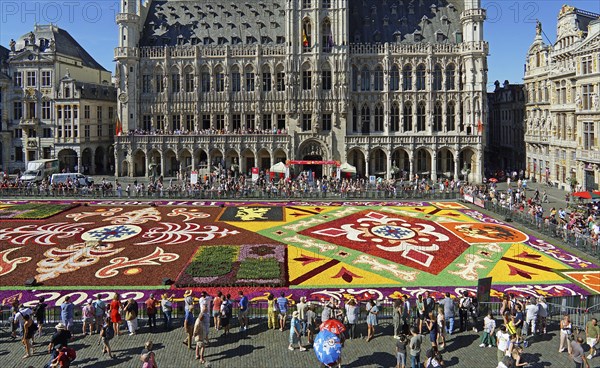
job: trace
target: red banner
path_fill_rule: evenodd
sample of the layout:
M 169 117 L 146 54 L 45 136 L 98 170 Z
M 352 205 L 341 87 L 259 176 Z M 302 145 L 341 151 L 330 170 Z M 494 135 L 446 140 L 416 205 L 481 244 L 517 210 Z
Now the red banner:
M 341 165 L 339 161 L 331 160 L 322 161 L 304 160 L 287 160 L 285 165 L 332 165 L 339 166 Z

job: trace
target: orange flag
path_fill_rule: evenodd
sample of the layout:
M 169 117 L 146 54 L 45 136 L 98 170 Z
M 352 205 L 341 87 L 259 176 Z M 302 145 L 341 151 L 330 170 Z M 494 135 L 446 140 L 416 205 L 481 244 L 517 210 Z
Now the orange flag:
M 116 132 L 115 132 L 117 136 L 121 136 L 122 134 L 122 124 L 119 117 L 117 115 L 116 126 Z

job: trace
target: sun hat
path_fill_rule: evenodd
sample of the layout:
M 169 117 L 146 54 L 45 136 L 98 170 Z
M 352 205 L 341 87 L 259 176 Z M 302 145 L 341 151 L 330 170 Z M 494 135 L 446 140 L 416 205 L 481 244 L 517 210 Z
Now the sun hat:
M 184 296 L 185 297 L 190 296 L 192 294 L 192 290 L 190 289 L 189 289 L 185 291 Z
M 165 294 L 162 294 L 161 298 L 163 299 L 167 299 L 168 298 L 168 294 L 167 293 L 163 293 Z
M 299 312 L 298 311 L 294 311 L 292 314 L 293 317 L 299 317 Z
M 59 323 L 54 327 L 58 330 L 65 330 L 68 328 L 64 325 L 66 324 L 60 323 Z
M 90 299 L 87 299 L 87 303 L 90 304 L 92 304 L 93 301 L 92 298 L 88 298 Z

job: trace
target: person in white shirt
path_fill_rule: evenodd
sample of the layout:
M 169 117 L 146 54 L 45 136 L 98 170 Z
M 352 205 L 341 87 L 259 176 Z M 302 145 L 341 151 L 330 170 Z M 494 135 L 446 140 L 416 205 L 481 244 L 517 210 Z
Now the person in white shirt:
M 538 305 L 538 325 L 539 333 L 542 334 L 546 334 L 546 330 L 548 311 L 548 307 L 547 305 L 544 297 L 539 297 L 537 307 Z
M 497 348 L 497 352 L 498 362 L 501 362 L 503 358 L 506 354 L 509 344 L 510 339 L 510 335 L 508 333 L 505 325 L 501 325 L 497 332 L 496 331 Z
M 525 336 L 530 335 L 534 335 L 536 331 L 537 321 L 539 308 L 536 302 L 535 298 L 531 297 L 528 301 L 525 308 L 526 314 L 525 329 L 524 334 Z

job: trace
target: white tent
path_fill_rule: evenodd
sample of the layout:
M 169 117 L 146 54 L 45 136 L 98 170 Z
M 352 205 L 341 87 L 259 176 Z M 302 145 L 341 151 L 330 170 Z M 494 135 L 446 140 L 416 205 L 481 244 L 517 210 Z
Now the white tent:
M 286 166 L 283 162 L 280 162 L 274 165 L 270 168 L 270 172 L 278 173 L 282 173 L 285 174 L 286 172 L 287 167 Z
M 343 172 L 352 173 L 356 173 L 356 167 L 353 166 L 346 162 L 340 166 L 340 171 Z

